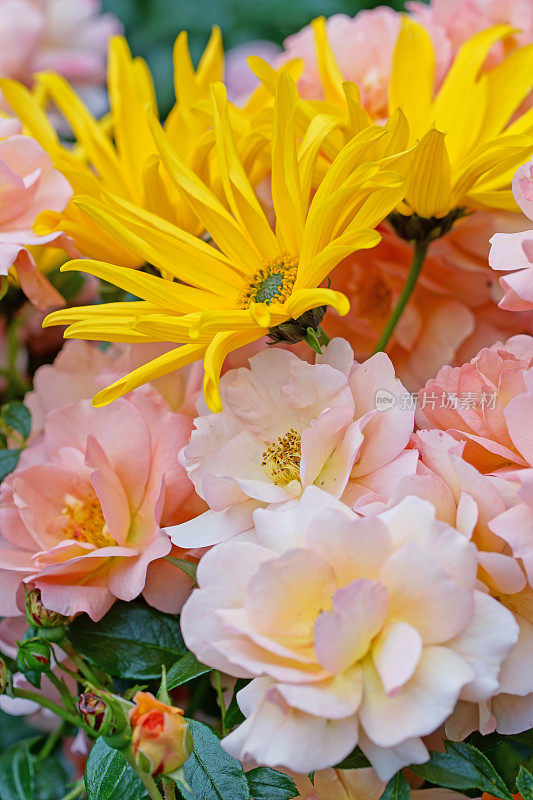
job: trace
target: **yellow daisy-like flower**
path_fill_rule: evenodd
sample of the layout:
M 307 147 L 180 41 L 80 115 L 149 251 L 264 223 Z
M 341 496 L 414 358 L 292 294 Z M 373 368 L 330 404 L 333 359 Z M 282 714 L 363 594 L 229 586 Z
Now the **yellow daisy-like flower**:
M 435 51 L 429 35 L 421 25 L 404 16 L 394 53 L 389 88 L 389 114 L 394 115 L 400 109 L 407 123 L 407 138 L 410 145 L 420 142 L 410 166 L 410 174 L 405 201 L 400 210 L 405 214 L 415 214 L 424 219 L 441 218 L 460 208 L 473 209 L 483 207 L 517 211 L 511 190 L 511 179 L 518 166 L 533 154 L 533 110 L 520 114 L 518 109 L 533 88 L 533 44 L 515 49 L 498 65 L 490 69 L 484 69 L 487 56 L 494 45 L 515 33 L 515 29 L 506 25 L 499 25 L 478 33 L 466 42 L 456 56 L 442 85 L 437 89 L 435 82 Z M 353 83 L 345 82 L 328 40 L 324 17 L 312 22 L 318 64 L 325 101 L 301 101 L 301 112 L 309 121 L 309 116 L 326 113 L 337 120 L 338 132 L 343 134 L 342 138 L 328 139 L 328 156 L 351 137 L 353 129 L 371 124 L 368 114 L 360 105 L 358 92 Z M 272 69 L 258 58 L 252 58 L 249 63 L 266 87 L 273 88 Z
M 387 162 L 369 161 L 368 153 L 379 139 L 392 133 L 376 126 L 363 131 L 339 152 L 314 194 L 312 188 L 318 154 L 329 126 L 311 125 L 301 140 L 296 132 L 298 95 L 295 83 L 287 74 L 280 74 L 277 85 L 271 141 L 271 186 L 276 223 L 273 231 L 238 155 L 223 84 L 212 85 L 215 151 L 224 194 L 224 202 L 186 164 L 154 119 L 151 127 L 164 166 L 216 246 L 194 236 L 167 221 L 118 198 L 107 197 L 105 205 L 91 198 L 78 198 L 75 202 L 137 255 L 178 280 L 173 281 L 106 263 L 88 260 L 71 262 L 62 269 L 87 271 L 130 292 L 142 300 L 70 309 L 51 314 L 44 324 L 69 324 L 65 337 L 113 341 L 174 341 L 182 345 L 137 369 L 98 394 L 93 403 L 101 406 L 142 384 L 203 357 L 205 369 L 204 389 L 207 403 L 214 412 L 221 409 L 218 382 L 223 362 L 228 352 L 262 337 L 271 329 L 301 317 L 306 311 L 330 305 L 343 315 L 350 309 L 345 296 L 319 285 L 343 258 L 359 249 L 374 247 L 381 238 L 374 228 L 397 204 L 405 193 L 402 176 Z
M 124 37 L 114 37 L 110 43 L 108 65 L 109 114 L 101 121 L 96 120 L 80 98 L 64 78 L 56 73 L 41 73 L 36 76 L 36 89 L 33 94 L 15 80 L 0 80 L 0 88 L 29 133 L 47 150 L 56 166 L 70 182 L 76 195 L 82 194 L 101 199 L 106 192 L 145 208 L 197 235 L 203 232 L 200 222 L 164 170 L 146 115 L 147 107 L 157 109 L 152 78 L 145 62 L 139 58 L 133 58 Z M 208 172 L 209 162 L 205 155 L 212 149 L 212 115 L 205 112 L 206 101 L 210 109 L 210 85 L 223 77 L 224 60 L 220 30 L 215 27 L 196 71 L 192 65 L 185 31 L 178 36 L 174 48 L 175 88 L 177 100 L 165 123 L 167 134 L 183 159 L 199 172 Z M 71 202 L 63 213 L 45 212 L 37 219 L 36 231 L 43 234 L 61 231 L 72 237 L 78 250 L 85 256 L 113 261 L 125 266 L 138 267 L 144 263 L 139 254 L 117 241 L 92 219 Z M 72 128 L 77 144 L 74 150 L 62 144 L 43 109 L 49 101 L 53 102 Z

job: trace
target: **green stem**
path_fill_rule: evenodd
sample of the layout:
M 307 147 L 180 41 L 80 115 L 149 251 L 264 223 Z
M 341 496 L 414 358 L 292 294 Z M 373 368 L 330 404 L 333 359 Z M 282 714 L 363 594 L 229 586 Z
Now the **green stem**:
M 71 791 L 60 800 L 74 800 L 84 792 L 85 788 L 85 784 L 83 779 L 79 779 Z
M 64 720 L 56 729 L 49 734 L 38 754 L 39 759 L 43 759 L 49 756 L 53 751 L 57 743 L 65 731 L 66 727 L 66 723 Z
M 215 686 L 216 690 L 219 701 L 221 713 L 221 721 L 222 733 L 223 737 L 227 735 L 227 731 L 225 723 L 226 715 L 226 710 L 221 683 L 220 673 L 217 669 L 213 671 Z
M 176 800 L 175 790 L 175 786 L 173 780 L 163 779 L 163 788 L 164 796 L 165 800 Z
M 157 787 L 157 785 L 152 776 L 145 772 L 139 770 L 132 756 L 124 752 L 121 752 L 125 759 L 127 761 L 143 783 L 151 799 L 152 800 L 163 800 L 162 796 Z
M 25 699 L 34 702 L 51 711 L 65 721 L 82 728 L 90 735 L 94 737 L 94 731 L 77 715 L 72 714 L 61 706 L 45 697 L 33 691 L 23 689 L 13 688 L 12 692 L 12 696 L 16 698 Z
M 46 673 L 46 676 L 51 683 L 55 686 L 61 697 L 65 706 L 72 712 L 77 713 L 76 703 L 74 698 L 63 680 L 59 678 L 51 670 Z
M 429 244 L 429 240 L 424 240 L 415 242 L 413 257 L 408 276 L 403 289 L 395 307 L 387 323 L 375 348 L 374 353 L 385 351 L 388 343 L 397 325 L 413 292 L 420 274 L 426 257 Z
M 93 671 L 77 654 L 65 637 L 58 643 L 62 650 L 66 653 L 82 675 L 95 686 L 98 686 L 100 682 L 97 675 Z

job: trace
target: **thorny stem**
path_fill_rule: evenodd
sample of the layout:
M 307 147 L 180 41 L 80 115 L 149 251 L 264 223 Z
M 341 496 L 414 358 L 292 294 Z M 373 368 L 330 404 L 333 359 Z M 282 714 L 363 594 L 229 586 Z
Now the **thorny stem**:
M 429 244 L 429 240 L 425 239 L 415 243 L 413 257 L 411 265 L 407 279 L 396 305 L 391 315 L 388 320 L 374 351 L 376 353 L 385 350 L 390 339 L 397 325 L 414 290 L 426 257 Z
M 34 702 L 51 711 L 65 721 L 82 728 L 90 735 L 94 737 L 94 731 L 77 715 L 71 713 L 61 706 L 45 697 L 33 691 L 17 688 L 13 688 L 12 693 L 12 697 L 28 700 Z

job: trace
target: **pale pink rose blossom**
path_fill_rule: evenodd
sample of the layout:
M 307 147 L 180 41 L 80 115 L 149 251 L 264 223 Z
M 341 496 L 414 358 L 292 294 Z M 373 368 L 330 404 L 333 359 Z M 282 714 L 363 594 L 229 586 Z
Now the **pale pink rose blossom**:
M 297 800 L 379 800 L 386 786 L 385 782 L 380 780 L 372 768 L 350 769 L 328 769 L 316 771 L 313 777 L 313 784 L 308 775 L 289 773 L 290 777 L 294 780 L 299 792 Z
M 521 470 L 516 473 L 505 471 L 497 475 L 485 476 L 462 458 L 466 442 L 456 440 L 447 433 L 437 430 L 419 430 L 411 439 L 420 456 L 419 468 L 416 475 L 403 478 L 386 504 L 378 502 L 375 498 L 363 498 L 354 509 L 366 515 L 382 512 L 385 507 L 392 507 L 408 496 L 417 496 L 432 503 L 438 519 L 454 527 L 475 544 L 478 551 L 478 579 L 490 594 L 511 611 L 520 630 L 518 643 L 502 666 L 497 694 L 477 704 L 462 701 L 446 724 L 447 735 L 453 739 L 462 739 L 477 729 L 484 735 L 496 731 L 503 733 L 517 733 L 533 726 L 533 677 L 530 670 L 524 668 L 533 655 L 533 492 L 517 490 L 520 476 L 531 475 L 532 470 Z
M 466 440 L 463 457 L 485 474 L 507 466 L 526 467 L 533 463 L 533 444 L 531 440 L 531 425 L 524 424 L 524 419 L 533 419 L 533 336 L 518 335 L 480 351 L 471 361 L 460 367 L 443 366 L 434 378 L 428 381 L 418 396 L 421 425 L 448 431 L 455 439 Z
M 172 550 L 170 541 L 159 525 L 165 520 L 173 520 L 181 505 L 186 502 L 194 490 L 176 456 L 188 440 L 192 424 L 191 418 L 171 412 L 163 399 L 148 392 L 136 392 L 106 407 L 95 409 L 87 399 L 56 408 L 47 414 L 42 433 L 23 453 L 18 466 L 2 484 L 0 491 L 0 525 L 2 536 L 0 555 L 0 615 L 17 615 L 16 593 L 22 581 L 31 582 L 40 589 L 44 606 L 69 616 L 86 611 L 95 621 L 101 618 L 117 598 L 128 601 L 142 593 L 149 603 L 164 611 L 176 613 L 190 590 L 163 559 Z
M 354 363 L 352 350 L 344 340 L 334 338 L 313 365 L 282 349 L 267 349 L 250 359 L 250 367 L 228 371 L 219 382 L 224 411 L 215 415 L 203 407 L 183 456 L 186 467 L 198 495 L 206 501 L 211 510 L 177 528 L 166 529 L 174 543 L 181 547 L 204 547 L 221 541 L 250 528 L 253 509 L 272 503 L 282 503 L 298 497 L 306 486 L 315 485 L 348 502 L 369 491 L 390 492 L 398 479 L 416 469 L 416 452 L 404 451 L 413 429 L 413 410 L 401 409 L 400 398 L 404 390 L 387 355 L 380 353 L 361 364 Z M 389 404 L 386 413 L 376 410 L 376 393 L 381 393 Z
M 57 233 L 41 236 L 34 234 L 33 225 L 38 214 L 45 210 L 63 211 L 72 195 L 72 189 L 62 174 L 53 167 L 50 157 L 35 140 L 20 133 L 21 125 L 12 119 L 0 119 L 0 282 L 5 281 L 10 270 L 14 269 L 23 291 L 32 303 L 43 310 L 51 306 L 64 304 L 63 298 L 37 269 L 34 260 L 27 247 L 55 242 L 56 246 L 66 246 L 65 237 Z
M 255 531 L 212 548 L 201 560 L 197 574 L 198 586 L 184 606 L 180 622 L 187 645 L 203 663 L 238 677 L 254 679 L 236 696 L 246 721 L 222 741 L 233 757 L 305 773 L 337 764 L 358 744 L 382 780 L 386 780 L 407 764 L 424 762 L 429 756 L 422 739 L 440 727 L 461 699 L 479 703 L 497 693 L 499 668 L 517 642 L 518 628 L 510 612 L 488 594 L 476 589 L 477 550 L 461 533 L 436 519 L 433 505 L 413 496 L 378 516 L 362 519 L 329 494 L 311 485 L 297 502 L 282 509 L 259 509 L 254 513 Z
M 79 90 L 95 113 L 101 114 L 105 110 L 106 102 L 105 84 L 107 47 L 110 37 L 122 32 L 122 26 L 116 17 L 111 14 L 101 14 L 101 0 L 2 0 L 0 19 L 0 75 L 20 81 L 28 86 L 32 85 L 34 73 L 45 70 L 57 71 Z
M 514 233 L 497 233 L 490 239 L 491 247 L 489 258 L 489 264 L 495 270 L 508 273 L 499 279 L 505 294 L 499 304 L 501 308 L 516 311 L 528 311 L 533 310 L 533 229 Z M 514 197 L 519 207 L 528 218 L 533 220 L 533 160 L 519 168 L 513 177 L 512 186 Z

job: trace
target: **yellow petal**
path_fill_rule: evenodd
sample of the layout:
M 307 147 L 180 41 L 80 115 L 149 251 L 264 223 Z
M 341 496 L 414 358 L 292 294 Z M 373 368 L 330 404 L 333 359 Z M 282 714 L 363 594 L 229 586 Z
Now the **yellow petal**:
M 205 374 L 204 379 L 204 393 L 207 405 L 215 413 L 222 411 L 222 403 L 218 387 L 223 363 L 226 357 L 230 352 L 259 339 L 265 333 L 260 327 L 253 331 L 225 332 L 216 334 L 205 352 L 204 361 Z
M 93 405 L 97 407 L 105 406 L 117 398 L 150 381 L 168 374 L 186 365 L 201 359 L 205 350 L 205 345 L 190 345 L 186 344 L 164 354 L 144 365 L 134 370 L 122 378 L 116 381 L 105 389 L 97 393 L 93 399 Z
M 393 114 L 397 108 L 401 108 L 409 124 L 412 142 L 424 134 L 430 122 L 429 116 L 434 86 L 435 56 L 431 39 L 423 27 L 404 15 L 400 32 L 394 51 L 389 88 L 389 115 Z
M 296 319 L 308 310 L 322 306 L 329 306 L 335 309 L 341 316 L 345 316 L 349 312 L 350 306 L 349 302 L 345 295 L 339 292 L 323 288 L 317 288 L 315 289 L 304 289 L 294 292 L 285 304 L 287 311 L 291 317 Z
M 67 153 L 60 144 L 58 137 L 45 112 L 39 105 L 32 93 L 24 86 L 16 81 L 0 77 L 0 89 L 5 99 L 11 107 L 25 128 L 54 159 L 58 155 L 62 155 Z
M 315 39 L 315 50 L 321 81 L 324 91 L 325 99 L 331 103 L 344 106 L 345 98 L 342 87 L 343 81 L 343 76 L 336 60 L 328 39 L 325 17 L 320 17 L 313 20 L 311 24 Z
M 420 216 L 425 218 L 445 216 L 450 210 L 451 196 L 451 168 L 446 148 L 445 135 L 433 128 L 425 135 L 414 153 L 411 169 L 411 179 L 408 193 L 406 199 L 414 211 Z

